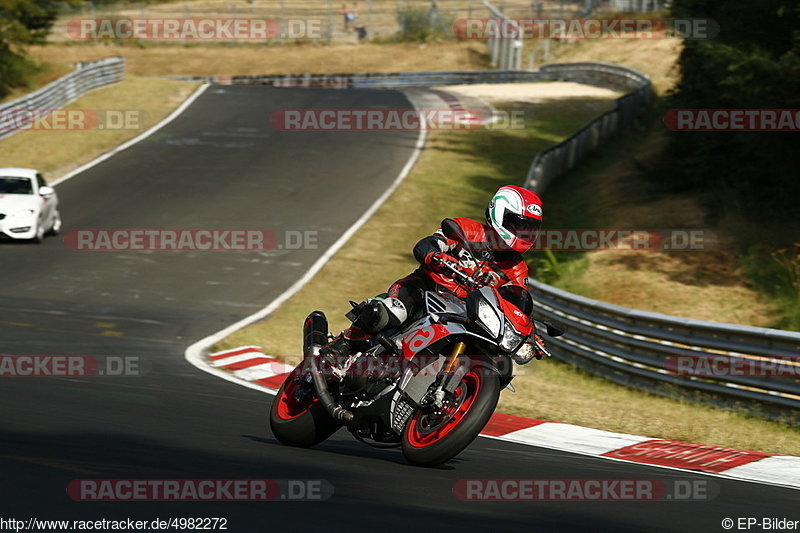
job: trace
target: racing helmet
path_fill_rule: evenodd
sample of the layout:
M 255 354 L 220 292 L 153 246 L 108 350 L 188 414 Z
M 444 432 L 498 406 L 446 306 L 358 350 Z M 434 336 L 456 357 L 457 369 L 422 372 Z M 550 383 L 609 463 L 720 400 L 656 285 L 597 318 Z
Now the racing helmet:
M 543 217 L 542 202 L 538 195 L 531 191 L 521 187 L 508 185 L 499 188 L 492 198 L 486 210 L 486 221 L 497 233 L 502 241 L 510 248 L 520 253 L 524 253 L 534 246 L 540 229 Z

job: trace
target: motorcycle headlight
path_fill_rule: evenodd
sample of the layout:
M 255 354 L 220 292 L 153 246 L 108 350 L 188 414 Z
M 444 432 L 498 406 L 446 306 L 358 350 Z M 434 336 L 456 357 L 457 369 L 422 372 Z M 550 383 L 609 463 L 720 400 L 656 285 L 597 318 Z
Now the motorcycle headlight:
M 524 340 L 524 336 L 517 333 L 508 321 L 506 321 L 505 329 L 500 343 L 502 349 L 508 352 L 516 352 Z
M 500 335 L 501 323 L 500 319 L 489 303 L 482 299 L 478 303 L 477 312 L 478 319 L 481 325 L 495 338 Z
M 33 215 L 34 215 L 35 211 L 36 210 L 30 209 L 23 209 L 12 213 L 10 218 L 27 218 Z

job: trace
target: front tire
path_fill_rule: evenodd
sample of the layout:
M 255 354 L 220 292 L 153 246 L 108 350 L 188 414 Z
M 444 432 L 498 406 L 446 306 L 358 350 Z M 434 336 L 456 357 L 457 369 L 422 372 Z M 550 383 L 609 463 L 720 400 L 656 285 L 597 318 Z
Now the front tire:
M 43 242 L 45 235 L 45 231 L 43 226 L 41 223 L 37 223 L 35 234 L 31 241 L 36 244 L 40 244 Z
M 325 440 L 338 430 L 341 425 L 328 414 L 316 398 L 312 398 L 308 401 L 300 402 L 295 398 L 299 385 L 296 379 L 304 363 L 301 363 L 287 378 L 279 390 L 270 409 L 270 426 L 273 433 L 280 442 L 286 445 L 298 447 L 310 447 Z
M 53 223 L 50 229 L 46 234 L 49 235 L 55 236 L 59 234 L 62 226 L 62 222 L 60 212 L 56 210 L 53 217 Z
M 442 421 L 421 409 L 416 411 L 408 421 L 402 435 L 402 451 L 409 463 L 419 466 L 431 467 L 444 463 L 457 455 L 473 441 L 484 427 L 493 413 L 497 404 L 501 389 L 499 378 L 494 372 L 483 366 L 472 367 L 465 375 L 456 390 L 455 398 L 459 401 Z

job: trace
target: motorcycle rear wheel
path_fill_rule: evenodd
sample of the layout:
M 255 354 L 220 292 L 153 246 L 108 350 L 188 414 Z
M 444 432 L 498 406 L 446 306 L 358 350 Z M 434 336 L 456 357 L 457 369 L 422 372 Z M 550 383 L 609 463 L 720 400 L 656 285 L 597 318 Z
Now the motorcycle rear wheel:
M 455 401 L 447 415 L 440 421 L 431 414 L 426 414 L 423 409 L 417 410 L 408 421 L 402 435 L 402 451 L 409 463 L 419 466 L 431 467 L 444 463 L 457 455 L 475 439 L 488 421 L 495 409 L 501 389 L 499 378 L 495 373 L 483 366 L 475 366 L 465 374 L 454 395 Z
M 273 433 L 280 442 L 286 445 L 298 447 L 309 447 L 317 444 L 327 439 L 340 428 L 341 424 L 330 416 L 316 398 L 305 404 L 298 403 L 295 395 L 298 385 L 296 378 L 300 367 L 297 367 L 287 378 L 279 390 L 270 408 L 270 426 Z

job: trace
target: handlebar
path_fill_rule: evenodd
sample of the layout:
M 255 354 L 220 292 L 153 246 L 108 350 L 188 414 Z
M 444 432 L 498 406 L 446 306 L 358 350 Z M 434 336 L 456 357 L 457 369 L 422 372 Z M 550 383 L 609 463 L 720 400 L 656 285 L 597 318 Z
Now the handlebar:
M 435 259 L 434 263 L 447 269 L 455 280 L 472 289 L 478 289 L 484 286 L 483 284 L 476 280 L 471 276 L 463 272 L 450 262 L 437 259 Z

